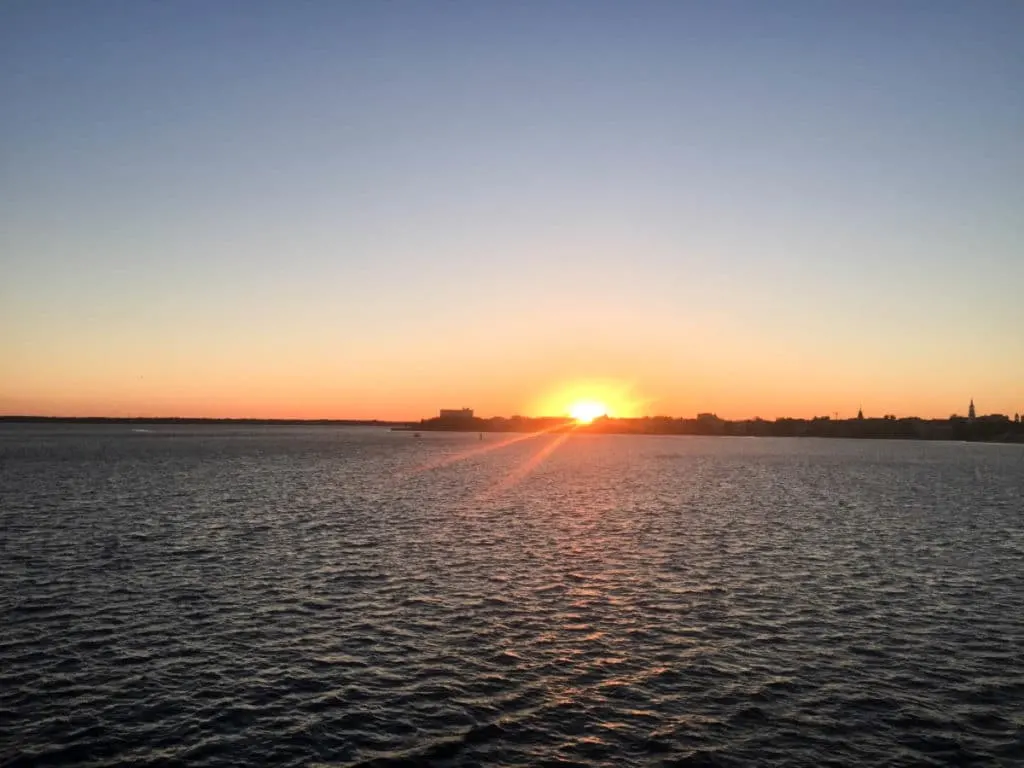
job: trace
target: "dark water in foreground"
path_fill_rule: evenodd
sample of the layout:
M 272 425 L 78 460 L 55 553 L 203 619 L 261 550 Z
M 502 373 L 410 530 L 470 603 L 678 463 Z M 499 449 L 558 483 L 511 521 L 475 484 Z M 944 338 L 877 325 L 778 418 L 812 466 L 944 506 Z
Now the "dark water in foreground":
M 1024 451 L 1021 446 L 653 437 L 538 437 L 485 453 L 501 436 L 427 435 L 338 428 L 158 428 L 0 427 L 0 764 L 23 765 L 694 765 L 1020 765 L 1024 759 Z

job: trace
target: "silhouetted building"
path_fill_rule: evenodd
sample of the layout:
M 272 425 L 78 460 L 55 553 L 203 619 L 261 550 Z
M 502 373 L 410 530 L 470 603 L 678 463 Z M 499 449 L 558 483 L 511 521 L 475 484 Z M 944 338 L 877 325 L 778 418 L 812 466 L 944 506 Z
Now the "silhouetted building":
M 463 408 L 461 409 L 440 409 L 439 414 L 439 419 L 450 420 L 471 420 L 474 416 L 474 411 L 469 408 Z
M 976 412 L 974 403 L 972 398 L 970 402 L 968 413 L 968 419 L 972 421 L 976 419 Z
M 857 420 L 862 421 L 864 420 L 864 416 L 863 413 L 862 408 L 859 408 L 858 411 L 857 416 Z

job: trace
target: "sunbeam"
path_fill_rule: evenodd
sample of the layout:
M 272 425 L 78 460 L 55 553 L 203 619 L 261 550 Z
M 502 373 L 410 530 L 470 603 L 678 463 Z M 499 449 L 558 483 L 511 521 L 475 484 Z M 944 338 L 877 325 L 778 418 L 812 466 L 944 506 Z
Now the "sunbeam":
M 564 425 L 556 425 L 539 431 L 518 435 L 496 443 L 490 443 L 454 454 L 442 457 L 420 465 L 407 472 L 404 476 L 413 476 L 442 467 L 510 446 L 519 442 L 539 437 L 555 430 L 564 428 Z
M 492 488 L 484 491 L 477 500 L 484 500 L 499 495 L 517 484 L 538 466 L 570 437 L 576 426 L 571 426 L 569 430 L 559 435 L 511 472 L 500 482 Z

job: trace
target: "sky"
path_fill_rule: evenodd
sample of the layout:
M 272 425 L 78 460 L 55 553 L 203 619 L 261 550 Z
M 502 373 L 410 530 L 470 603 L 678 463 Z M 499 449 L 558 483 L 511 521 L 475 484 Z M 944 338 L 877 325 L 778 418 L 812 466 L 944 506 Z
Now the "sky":
M 599 399 L 616 415 L 688 415 L 709 410 L 729 418 L 893 413 L 937 417 L 966 412 L 971 397 L 983 413 L 1024 411 L 1024 4 L 1016 0 L 887 2 L 359 2 L 180 2 L 5 0 L 0 15 L 0 414 L 414 419 L 466 405 L 484 416 L 562 414 L 576 399 Z

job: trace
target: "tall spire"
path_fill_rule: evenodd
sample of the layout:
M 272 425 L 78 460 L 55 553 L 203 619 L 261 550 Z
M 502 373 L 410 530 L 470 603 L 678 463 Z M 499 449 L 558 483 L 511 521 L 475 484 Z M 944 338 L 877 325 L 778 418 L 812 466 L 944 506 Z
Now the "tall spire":
M 976 417 L 976 413 L 973 397 L 970 401 L 969 409 L 968 414 L 968 418 L 973 421 Z

